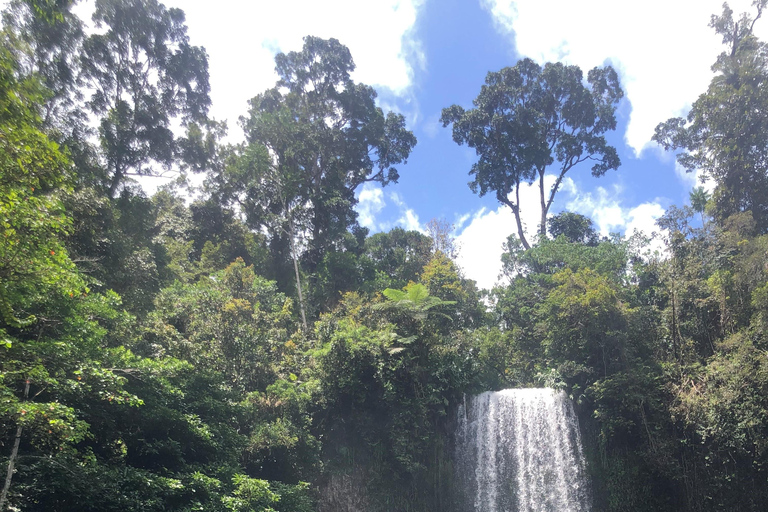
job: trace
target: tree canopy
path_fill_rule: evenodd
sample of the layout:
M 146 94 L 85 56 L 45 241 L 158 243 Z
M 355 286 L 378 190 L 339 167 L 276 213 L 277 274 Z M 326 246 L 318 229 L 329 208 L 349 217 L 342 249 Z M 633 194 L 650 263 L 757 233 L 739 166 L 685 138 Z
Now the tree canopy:
M 617 150 L 606 142 L 604 133 L 616 127 L 615 109 L 623 94 L 616 72 L 609 66 L 589 70 L 586 86 L 579 66 L 550 63 L 540 66 L 526 57 L 513 66 L 488 74 L 479 94 L 473 101 L 474 108 L 467 110 L 457 104 L 442 110 L 441 120 L 444 126 L 452 125 L 453 141 L 475 149 L 479 160 L 472 166 L 470 188 L 481 196 L 493 191 L 498 201 L 510 207 L 516 219 L 518 236 L 525 247 L 530 248 L 522 223 L 520 208 L 520 185 L 538 181 L 541 215 L 538 233 L 547 235 L 547 215 L 565 176 L 575 166 L 586 161 L 592 161 L 591 175 L 598 177 L 620 166 Z M 547 171 L 553 172 L 555 180 L 550 186 L 545 179 Z
M 692 169 L 699 168 L 716 181 L 713 195 L 701 187 L 690 191 L 690 206 L 669 206 L 660 220 L 662 252 L 649 255 L 646 237 L 602 236 L 588 216 L 552 209 L 556 195 L 570 169 L 590 160 L 595 177 L 619 166 L 616 150 L 605 141 L 622 93 L 612 68 L 595 68 L 584 78 L 578 67 L 524 60 L 489 76 L 471 110 L 454 105 L 442 111 L 456 141 L 477 151 L 471 186 L 481 195 L 492 192 L 517 215 L 517 236 L 510 234 L 501 259 L 503 278 L 492 290 L 480 290 L 459 265 L 461 251 L 448 220 L 432 220 L 423 232 L 396 228 L 375 234 L 357 224 L 356 192 L 363 183 L 395 183 L 417 143 L 403 115 L 383 111 L 373 87 L 354 82 L 351 51 L 335 39 L 305 38 L 302 50 L 276 55 L 277 84 L 254 97 L 241 121 L 247 139 L 240 145 L 225 142 L 225 125 L 208 118 L 207 55 L 189 40 L 183 12 L 150 0 L 96 0 L 93 30 L 82 23 L 67 0 L 12 0 L 4 16 L 0 53 L 0 460 L 6 476 L 0 491 L 0 512 L 214 512 L 459 511 L 464 500 L 454 464 L 457 412 L 468 396 L 502 388 L 546 386 L 564 390 L 574 401 L 595 510 L 646 512 L 765 511 L 768 458 L 768 235 L 766 231 L 764 82 L 767 54 L 752 30 L 767 1 L 757 0 L 755 13 L 736 19 L 728 8 L 711 22 L 728 49 L 715 64 L 716 77 L 685 118 L 660 124 L 656 139 Z M 159 173 L 159 167 L 207 174 L 195 197 L 179 182 L 149 196 L 128 176 Z M 519 212 L 521 185 L 537 182 L 541 209 L 540 237 L 527 241 Z
M 190 45 L 183 11 L 176 8 L 169 9 L 155 0 L 96 0 L 93 20 L 97 28 L 104 28 L 103 32 L 90 35 L 83 43 L 81 62 L 83 79 L 92 91 L 87 104 L 89 110 L 101 119 L 99 127 L 99 141 L 108 175 L 106 185 L 109 196 L 113 198 L 128 174 L 147 175 L 158 173 L 150 165 L 156 162 L 169 170 L 177 160 L 179 153 L 171 123 L 179 116 L 184 123 L 199 122 L 206 118 L 210 100 L 207 56 L 203 48 Z
M 326 40 L 307 36 L 302 51 L 276 55 L 275 62 L 279 79 L 275 87 L 253 98 L 250 102 L 249 115 L 241 120 L 249 143 L 265 147 L 270 151 L 271 159 L 263 177 L 254 177 L 257 182 L 274 183 L 282 192 L 272 200 L 309 205 L 310 257 L 316 263 L 323 251 L 333 249 L 338 236 L 353 225 L 356 220 L 354 191 L 365 182 L 376 182 L 385 185 L 398 180 L 399 174 L 395 166 L 406 161 L 416 143 L 416 137 L 406 128 L 404 115 L 391 112 L 385 113 L 374 103 L 377 95 L 372 87 L 354 82 L 349 74 L 356 68 L 348 49 L 335 39 Z M 265 209 L 271 209 L 267 201 Z
M 679 163 L 689 172 L 701 170 L 703 179 L 712 179 L 716 185 L 713 197 L 715 216 L 721 221 L 736 213 L 750 210 L 762 233 L 768 230 L 768 161 L 763 137 L 768 127 L 766 83 L 768 79 L 767 56 L 768 47 L 753 34 L 754 26 L 766 7 L 766 1 L 758 0 L 755 4 L 757 13 L 752 16 L 746 13 L 736 20 L 732 10 L 725 4 L 723 13 L 718 16 L 713 15 L 710 25 L 723 39 L 726 50 L 720 54 L 712 68 L 716 75 L 705 92 L 694 103 L 686 118 L 673 118 L 657 125 L 654 140 L 668 150 L 682 150 L 677 157 Z

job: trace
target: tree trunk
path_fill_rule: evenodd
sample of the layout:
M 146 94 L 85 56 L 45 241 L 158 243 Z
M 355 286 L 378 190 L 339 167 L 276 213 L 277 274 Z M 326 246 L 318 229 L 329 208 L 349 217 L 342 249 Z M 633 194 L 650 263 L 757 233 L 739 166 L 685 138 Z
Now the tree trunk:
M 0 498 L 0 511 L 5 509 L 6 502 L 14 471 L 15 463 L 18 457 L 18 452 L 23 428 L 19 422 L 17 429 L 13 446 L 8 465 L 7 474 Z M 29 378 L 27 379 L 25 385 L 24 396 L 24 400 L 28 399 L 30 384 Z
M 545 189 L 544 191 L 545 184 L 544 180 L 545 174 L 543 170 L 539 170 L 539 177 L 540 198 L 541 212 L 539 232 L 543 239 L 546 235 L 546 219 L 548 211 L 548 206 L 547 202 L 545 198 Z
M 515 216 L 518 232 L 519 237 L 523 245 L 526 250 L 530 249 L 530 245 L 527 240 L 525 236 L 520 214 L 520 209 L 519 188 L 520 184 L 518 180 L 515 190 L 516 196 L 516 208 L 513 208 L 513 212 Z
M 295 243 L 293 224 L 290 220 L 289 225 L 290 232 L 289 232 L 292 256 L 295 274 L 299 304 L 303 328 L 305 334 L 308 330 L 305 312 L 301 282 L 298 264 L 298 258 Z
M 114 174 L 110 181 L 108 192 L 108 196 L 110 199 L 114 199 L 118 189 L 123 180 L 125 176 L 125 171 L 122 166 L 120 161 L 115 163 L 115 167 Z
M 515 187 L 516 201 L 514 203 L 501 194 L 497 193 L 497 199 L 502 203 L 510 207 L 513 212 L 516 222 L 518 234 L 520 240 L 526 250 L 531 248 L 525 236 L 520 214 L 519 189 L 519 181 Z

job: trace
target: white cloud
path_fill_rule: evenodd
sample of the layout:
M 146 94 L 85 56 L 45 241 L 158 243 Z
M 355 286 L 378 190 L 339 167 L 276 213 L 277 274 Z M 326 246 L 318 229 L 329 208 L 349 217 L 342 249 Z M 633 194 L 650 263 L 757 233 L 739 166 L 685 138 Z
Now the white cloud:
M 518 53 L 541 62 L 562 61 L 578 65 L 585 71 L 610 61 L 620 74 L 626 94 L 632 106 L 630 122 L 625 136 L 628 144 L 639 154 L 650 142 L 655 126 L 666 119 L 683 114 L 706 88 L 712 77 L 710 67 L 723 48 L 720 39 L 708 25 L 711 15 L 722 13 L 722 0 L 647 0 L 643 2 L 617 2 L 613 0 L 551 0 L 544 2 L 537 0 L 479 0 L 492 15 L 500 30 L 514 35 Z M 729 4 L 736 15 L 744 11 L 753 12 L 750 0 L 730 0 Z M 756 27 L 757 35 L 764 39 L 768 32 L 768 23 L 762 21 Z
M 413 208 L 410 208 L 400 194 L 392 190 L 385 196 L 382 188 L 371 183 L 366 183 L 357 193 L 358 203 L 355 207 L 360 225 L 369 229 L 373 232 L 387 231 L 398 225 L 407 230 L 413 230 L 426 233 L 418 215 Z
M 513 213 L 509 207 L 501 205 L 495 210 L 482 209 L 475 214 L 469 224 L 457 238 L 459 249 L 458 262 L 469 278 L 475 280 L 480 288 L 490 289 L 496 282 L 501 269 L 500 259 L 503 251 L 502 246 L 510 234 L 517 234 L 517 226 Z M 540 217 L 540 206 L 538 193 L 538 184 L 524 184 L 520 190 L 521 206 L 521 214 L 526 237 L 531 243 L 538 230 Z M 548 174 L 545 179 L 546 186 L 551 186 L 556 178 Z M 570 182 L 561 189 L 561 193 L 573 186 L 570 179 L 565 180 Z
M 453 225 L 453 231 L 454 237 L 461 231 L 465 224 L 472 216 L 470 213 L 467 213 L 463 215 L 456 215 L 456 219 Z
M 703 172 L 699 169 L 697 169 L 696 174 L 696 180 L 699 185 L 703 186 L 705 190 L 710 193 L 713 193 L 716 187 L 716 181 L 710 177 L 703 176 Z
M 664 238 L 668 233 L 656 225 L 656 222 L 665 212 L 661 205 L 655 202 L 644 203 L 630 210 L 626 214 L 627 222 L 624 236 L 628 237 L 634 234 L 641 234 L 649 238 L 649 243 L 643 247 L 643 252 L 648 256 L 656 255 L 663 256 L 667 254 L 667 248 L 664 242 Z
M 391 192 L 389 195 L 391 200 L 400 209 L 400 216 L 395 222 L 395 224 L 400 226 L 407 230 L 420 231 L 418 232 L 426 233 L 420 222 L 418 216 L 413 209 L 409 208 L 400 195 L 396 192 Z M 382 229 L 386 229 L 389 227 L 386 224 L 382 224 Z
M 167 7 L 179 7 L 185 11 L 191 43 L 204 46 L 208 51 L 213 115 L 220 120 L 228 120 L 231 134 L 239 138 L 238 117 L 247 113 L 247 100 L 274 85 L 277 77 L 274 71 L 274 57 L 275 53 L 301 50 L 303 36 L 312 35 L 325 38 L 335 37 L 349 48 L 357 67 L 353 79 L 385 90 L 398 97 L 408 96 L 414 72 L 425 67 L 425 55 L 414 29 L 415 22 L 424 0 L 384 0 L 373 2 L 354 0 L 286 0 L 279 2 L 245 2 L 234 0 L 164 0 Z M 93 8 L 93 0 L 78 4 L 75 12 L 88 21 Z
M 636 232 L 642 232 L 649 236 L 654 232 L 659 231 L 655 224 L 656 220 L 664 214 L 664 209 L 658 200 L 644 203 L 631 208 L 623 205 L 622 195 L 623 189 L 617 185 L 609 189 L 598 187 L 592 192 L 580 191 L 575 185 L 572 190 L 571 198 L 566 204 L 565 209 L 590 217 L 595 224 L 600 234 L 604 236 L 615 232 L 624 233 L 630 235 Z
M 658 201 L 646 202 L 634 207 L 623 206 L 621 187 L 616 186 L 609 189 L 597 187 L 594 192 L 582 191 L 572 179 L 566 177 L 559 192 L 561 201 L 565 201 L 566 209 L 588 216 L 594 221 L 599 232 L 604 235 L 614 232 L 624 233 L 628 236 L 638 232 L 651 236 L 653 232 L 658 232 L 655 222 L 665 211 Z M 479 287 L 489 289 L 496 283 L 501 269 L 502 245 L 510 234 L 517 233 L 516 223 L 510 208 L 501 204 L 496 210 L 482 209 L 475 214 L 469 224 L 457 238 L 460 245 L 458 261 L 469 278 L 477 281 Z M 522 213 L 526 236 L 531 242 L 537 231 L 540 213 L 538 188 L 536 184 L 521 188 Z M 551 186 L 555 176 L 547 175 L 545 183 Z M 655 240 L 651 249 L 661 250 L 660 241 Z
M 637 233 L 642 233 L 649 236 L 660 231 L 659 227 L 655 223 L 665 212 L 664 208 L 657 202 L 649 202 L 643 203 L 633 208 L 626 213 L 626 217 L 625 234 L 628 236 Z
M 615 184 L 610 190 L 598 185 L 593 192 L 581 191 L 574 184 L 571 189 L 571 198 L 566 204 L 565 209 L 585 215 L 592 219 L 601 235 L 605 236 L 613 232 L 621 232 L 627 223 L 626 210 L 620 205 L 622 188 Z
M 383 190 L 367 182 L 361 189 L 358 195 L 358 202 L 356 209 L 359 215 L 359 223 L 364 227 L 371 229 L 375 229 L 376 225 L 376 215 L 382 211 L 385 205 Z
M 510 209 L 504 205 L 494 210 L 482 209 L 475 214 L 469 224 L 457 238 L 459 245 L 459 254 L 457 260 L 468 278 L 475 280 L 480 288 L 490 289 L 496 283 L 501 267 L 502 246 L 508 235 L 516 231 L 514 217 Z
M 680 182 L 687 188 L 693 188 L 699 185 L 699 172 L 689 172 L 681 165 L 677 162 L 675 162 L 674 167 L 675 174 Z
M 710 193 L 714 191 L 716 184 L 714 180 L 708 177 L 705 177 L 703 172 L 700 168 L 692 172 L 687 172 L 685 168 L 676 161 L 674 169 L 676 175 L 683 185 L 690 189 L 696 187 L 703 186 L 706 191 Z
M 234 0 L 211 2 L 207 0 L 166 0 L 167 5 L 176 5 L 185 10 L 192 43 L 205 46 L 209 54 L 213 103 L 218 117 L 229 119 L 231 128 L 239 115 L 246 113 L 246 101 L 274 84 L 276 78 L 273 59 L 274 53 L 301 50 L 303 36 L 310 35 L 326 38 L 334 37 L 349 47 L 356 65 L 355 80 L 389 89 L 397 95 L 404 95 L 411 86 L 414 68 L 424 67 L 424 54 L 414 36 L 413 29 L 422 0 L 385 0 L 377 2 L 362 2 L 358 0 L 288 0 L 280 2 L 242 2 Z
M 609 190 L 598 186 L 593 193 L 580 191 L 575 187 L 571 199 L 566 205 L 567 210 L 576 212 L 591 218 L 595 224 L 600 234 L 605 236 L 611 233 L 622 233 L 627 237 L 637 234 L 642 234 L 650 239 L 650 245 L 646 248 L 652 253 L 656 252 L 661 254 L 666 250 L 660 235 L 664 232 L 656 225 L 656 221 L 666 212 L 658 200 L 643 203 L 634 207 L 623 206 L 622 193 L 621 187 L 615 186 Z
M 407 209 L 403 211 L 403 212 L 401 217 L 397 220 L 397 224 L 401 225 L 405 230 L 412 231 L 417 231 L 424 232 L 420 222 L 418 216 L 413 209 Z

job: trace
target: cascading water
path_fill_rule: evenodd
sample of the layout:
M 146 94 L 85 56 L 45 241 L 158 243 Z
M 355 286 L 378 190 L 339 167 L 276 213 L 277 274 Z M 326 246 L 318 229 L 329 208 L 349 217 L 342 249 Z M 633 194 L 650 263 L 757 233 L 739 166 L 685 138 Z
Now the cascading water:
M 463 512 L 589 512 L 591 505 L 578 426 L 571 401 L 564 392 L 545 388 L 541 389 L 514 389 L 485 393 L 465 401 L 459 408 L 457 439 L 457 477 L 463 486 L 467 501 Z

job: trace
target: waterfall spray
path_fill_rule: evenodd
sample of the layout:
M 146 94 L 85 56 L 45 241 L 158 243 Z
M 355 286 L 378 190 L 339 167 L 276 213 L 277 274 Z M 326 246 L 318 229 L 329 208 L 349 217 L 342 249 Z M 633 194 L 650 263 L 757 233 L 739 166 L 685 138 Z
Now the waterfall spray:
M 463 486 L 467 500 L 464 508 L 465 512 L 590 512 L 591 504 L 577 420 L 570 400 L 564 392 L 546 389 L 520 389 L 487 392 L 467 400 L 459 406 L 457 440 L 457 477 Z

